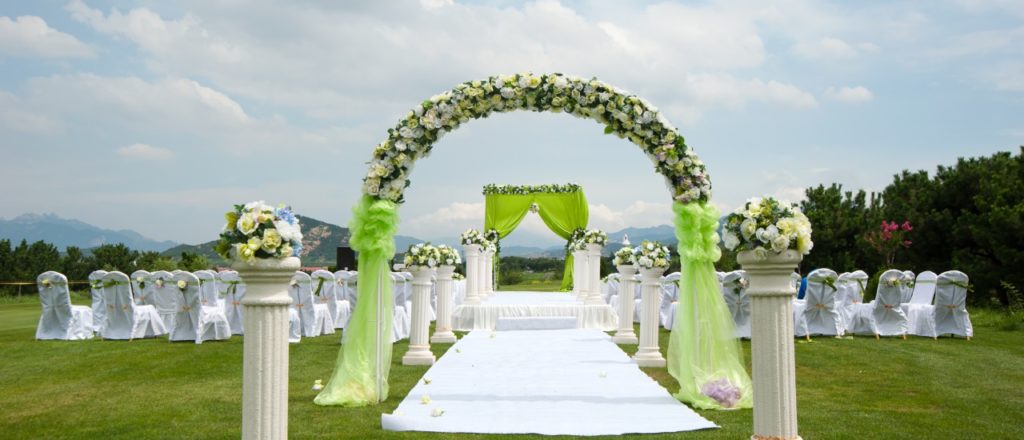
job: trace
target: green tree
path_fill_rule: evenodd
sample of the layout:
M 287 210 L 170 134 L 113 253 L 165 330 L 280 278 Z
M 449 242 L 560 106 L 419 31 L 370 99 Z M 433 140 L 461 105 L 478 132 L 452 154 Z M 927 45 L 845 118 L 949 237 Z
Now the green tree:
M 209 269 L 211 265 L 208 259 L 204 256 L 200 254 L 185 251 L 181 253 L 181 256 L 179 260 L 179 267 L 183 270 L 192 272 L 200 270 Z
M 829 188 L 822 185 L 805 190 L 806 199 L 801 202 L 801 208 L 812 224 L 814 247 L 810 254 L 806 256 L 801 264 L 802 272 L 806 273 L 817 268 L 830 268 L 839 272 L 851 271 L 861 269 L 869 272 L 877 268 L 879 263 L 877 257 L 869 252 L 869 247 L 864 240 L 864 234 L 875 222 L 876 198 L 873 194 L 869 197 L 863 190 L 857 192 L 843 191 L 842 185 L 833 183 Z
M 68 246 L 64 254 L 61 259 L 60 270 L 69 280 L 74 281 L 86 280 L 91 269 L 89 260 L 79 248 L 74 246 Z
M 122 243 L 116 244 L 105 244 L 92 249 L 92 268 L 110 271 L 120 271 L 129 274 L 137 268 L 136 264 L 139 254 L 137 251 L 132 250 Z
M 172 271 L 178 269 L 178 263 L 173 258 L 161 255 L 160 253 L 152 251 L 141 252 L 136 262 L 136 268 L 146 270 L 151 272 L 158 271 Z

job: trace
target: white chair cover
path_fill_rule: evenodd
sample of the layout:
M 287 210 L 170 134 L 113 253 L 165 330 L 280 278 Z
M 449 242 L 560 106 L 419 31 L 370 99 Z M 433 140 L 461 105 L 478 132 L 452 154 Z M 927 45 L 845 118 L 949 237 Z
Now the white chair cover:
M 661 278 L 662 299 L 659 308 L 659 319 L 662 326 L 670 330 L 672 326 L 675 313 L 675 306 L 678 300 L 679 284 L 680 275 L 679 272 L 674 272 Z
M 918 275 L 916 280 L 911 283 L 907 290 L 911 290 L 911 294 L 904 296 L 908 301 L 901 306 L 908 319 L 908 334 L 930 337 L 935 337 L 935 327 L 934 316 L 935 308 L 932 303 L 936 288 L 936 273 L 929 271 L 925 271 Z
M 968 276 L 962 272 L 953 270 L 945 272 L 938 276 L 934 310 L 935 335 L 952 334 L 967 337 L 973 337 L 973 327 L 966 306 L 966 297 L 968 292 L 969 280 Z
M 864 290 L 869 277 L 865 272 L 859 270 L 841 274 L 837 280 L 837 284 L 836 309 L 840 316 L 844 333 L 853 333 L 854 319 L 857 307 L 861 305 L 863 301 Z
M 91 307 L 71 305 L 67 279 L 64 275 L 53 271 L 46 271 L 36 278 L 42 312 L 37 326 L 36 339 L 41 340 L 53 339 L 64 340 L 78 340 L 91 339 L 94 335 L 92 311 Z
M 244 334 L 244 308 L 240 302 L 244 296 L 246 287 L 236 271 L 230 270 L 217 273 L 218 282 L 217 284 L 225 301 L 225 315 L 233 335 L 240 335 Z
M 462 304 L 465 298 L 466 292 L 466 280 L 464 279 L 454 281 L 454 290 L 453 301 L 455 306 Z
M 296 309 L 300 317 L 303 337 L 312 337 L 334 333 L 334 325 L 329 313 L 325 304 L 314 301 L 310 275 L 298 270 L 292 277 L 290 290 L 293 301 L 291 307 Z
M 297 309 L 289 306 L 289 343 L 297 343 L 301 342 L 302 332 L 302 323 L 300 315 Z
M 602 297 L 606 303 L 610 304 L 612 297 L 617 295 L 621 274 L 615 273 L 607 276 L 607 277 L 601 284 L 601 291 Z
M 914 283 L 911 297 L 908 302 L 911 304 L 925 304 L 929 305 L 933 303 L 933 300 L 936 290 L 937 275 L 931 271 L 924 271 L 918 275 Z
M 794 290 L 798 291 L 799 290 L 802 279 L 802 278 L 801 274 L 795 272 L 791 274 L 791 284 L 794 289 Z
M 101 334 L 104 339 L 130 340 L 140 338 L 153 337 L 167 334 L 167 330 L 155 307 L 151 305 L 136 305 L 131 292 L 131 284 L 128 276 L 122 272 L 114 271 L 104 276 L 103 283 L 104 301 L 107 309 L 106 323 Z
M 317 302 L 325 305 L 327 309 L 335 329 L 343 329 L 347 324 L 352 312 L 348 301 L 343 299 L 339 298 L 339 286 L 333 273 L 325 270 L 318 270 L 313 272 L 311 276 L 314 290 L 314 297 Z
M 199 289 L 200 299 L 203 306 L 224 308 L 224 303 L 220 296 L 216 281 L 216 273 L 209 270 L 200 270 L 193 273 L 199 281 Z
M 905 270 L 907 271 L 903 271 L 903 281 L 900 286 L 901 298 L 901 303 L 906 303 L 910 302 L 911 297 L 915 288 L 915 273 L 909 270 Z
M 876 335 L 883 336 L 902 336 L 908 334 L 908 323 L 906 315 L 900 306 L 901 294 L 900 286 L 904 275 L 900 271 L 894 269 L 885 271 L 881 276 L 876 292 L 876 298 L 871 303 L 859 308 L 857 319 L 862 322 L 854 326 L 858 332 L 867 330 Z M 897 283 L 893 286 L 888 284 Z
M 151 273 L 152 289 L 151 293 L 147 297 L 147 304 L 153 305 L 160 317 L 165 328 L 170 329 L 174 328 L 174 320 L 179 307 L 178 303 L 180 294 L 175 286 L 172 273 L 165 271 L 156 271 Z
M 338 292 L 339 299 L 349 301 L 351 310 L 354 311 L 357 303 L 357 290 L 354 288 L 357 280 L 357 272 L 353 271 L 347 271 L 341 270 L 334 273 L 337 282 L 342 286 L 342 291 Z
M 403 305 L 405 302 L 405 288 L 404 290 L 405 279 L 400 273 L 392 272 L 391 274 L 393 291 L 393 295 L 395 303 L 395 309 L 393 319 L 393 342 L 408 338 L 411 330 L 411 316 L 408 311 Z
M 225 340 L 230 338 L 231 332 L 224 310 L 215 304 L 211 305 L 203 304 L 204 296 L 201 292 L 201 286 L 198 277 L 194 274 L 186 272 L 181 272 L 173 276 L 174 288 L 179 291 L 180 298 L 178 302 L 179 308 L 175 318 L 175 325 L 169 336 L 170 341 L 193 341 L 196 345 L 208 340 Z M 180 289 L 177 284 L 183 280 L 187 285 L 184 290 Z M 212 280 L 208 283 L 212 285 Z
M 101 334 L 106 322 L 106 306 L 104 301 L 103 286 L 103 279 L 106 275 L 108 271 L 100 270 L 95 270 L 87 277 L 90 284 L 91 302 L 91 306 L 93 314 L 93 327 L 96 332 Z
M 736 330 L 736 337 L 741 338 L 751 338 L 750 325 L 751 327 L 750 318 L 751 314 L 750 307 L 750 299 L 746 291 L 749 284 L 749 278 L 746 272 L 742 270 L 738 270 L 724 274 L 721 283 L 721 293 L 725 302 L 729 309 L 735 324 Z
M 409 314 L 411 318 L 412 312 L 412 289 L 413 275 L 409 272 L 399 272 L 403 278 L 403 282 L 402 286 L 404 290 L 404 305 L 408 314 Z
M 794 324 L 795 336 L 808 336 L 816 334 L 831 336 L 842 336 L 845 331 L 843 320 L 837 309 L 836 297 L 838 290 L 836 283 L 838 278 L 836 272 L 830 269 L 823 268 L 812 271 L 808 276 L 808 282 L 804 301 L 798 314 L 795 307 Z
M 137 270 L 130 275 L 130 280 L 132 288 L 134 299 L 136 303 L 142 305 L 147 304 L 146 298 L 151 291 L 150 280 L 150 272 L 145 270 Z

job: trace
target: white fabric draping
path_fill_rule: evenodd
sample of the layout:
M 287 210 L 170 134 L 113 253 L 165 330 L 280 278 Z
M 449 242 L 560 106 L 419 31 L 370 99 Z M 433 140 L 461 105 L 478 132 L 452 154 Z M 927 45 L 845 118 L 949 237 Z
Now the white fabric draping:
M 104 278 L 108 272 L 104 270 L 95 270 L 88 277 L 90 285 L 91 301 L 91 306 L 93 313 L 93 327 L 96 332 L 101 334 L 106 323 L 106 308 L 102 284 Z
M 36 340 L 54 339 L 63 340 L 78 340 L 91 339 L 94 335 L 92 311 L 91 307 L 71 305 L 67 279 L 64 275 L 53 271 L 47 271 L 37 277 L 37 283 L 42 311 L 37 327 Z
M 875 300 L 867 304 L 863 304 L 857 309 L 854 328 L 854 332 L 871 334 L 883 336 L 900 336 L 908 334 L 908 323 L 906 315 L 900 305 L 901 293 L 899 282 L 904 278 L 902 272 L 892 269 L 884 272 L 880 277 Z
M 144 305 L 145 304 L 149 304 L 146 297 L 152 292 L 151 273 L 145 270 L 137 270 L 130 275 L 130 280 L 136 304 Z
M 153 306 L 158 313 L 163 325 L 166 329 L 170 329 L 174 327 L 174 321 L 178 307 L 178 300 L 180 295 L 174 285 L 172 273 L 165 271 L 156 271 L 151 273 L 150 278 L 152 285 L 152 291 L 147 295 L 145 304 Z
M 453 329 L 461 331 L 478 330 L 494 330 L 499 317 L 561 317 L 572 316 L 577 318 L 577 328 L 594 329 L 609 331 L 616 330 L 618 318 L 613 308 L 608 304 L 596 305 L 583 305 L 578 302 L 574 295 L 566 293 L 536 292 L 499 292 L 481 305 L 458 305 L 453 312 Z
M 549 435 L 585 436 L 675 432 L 717 427 L 674 398 L 666 390 L 640 370 L 635 363 L 601 331 L 577 329 L 497 332 L 493 336 L 487 331 L 472 332 L 460 340 L 423 375 L 431 382 L 419 381 L 393 413 L 381 415 L 384 430 L 481 433 L 531 433 Z M 433 411 L 444 411 L 438 418 L 430 416 Z M 429 404 L 421 404 L 422 396 L 429 396 Z
M 948 271 L 943 273 L 938 277 L 933 320 L 935 335 L 952 334 L 967 337 L 973 337 L 973 327 L 966 306 L 966 298 L 969 279 L 967 275 L 959 271 Z

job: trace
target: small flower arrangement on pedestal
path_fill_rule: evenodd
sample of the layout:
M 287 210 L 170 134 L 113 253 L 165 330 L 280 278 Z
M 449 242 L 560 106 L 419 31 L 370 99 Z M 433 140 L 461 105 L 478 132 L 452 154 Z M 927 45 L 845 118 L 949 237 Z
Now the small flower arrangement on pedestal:
M 302 234 L 298 220 L 290 207 L 283 205 L 272 207 L 260 200 L 242 205 L 235 205 L 233 210 L 226 213 L 225 217 L 227 222 L 216 246 L 216 252 L 226 259 L 250 262 L 260 259 L 282 259 L 299 255 L 302 248 Z
M 659 242 L 645 240 L 633 250 L 634 257 L 637 266 L 642 269 L 666 269 L 670 266 L 671 260 L 671 253 L 670 249 Z
M 481 232 L 475 229 L 469 229 L 461 234 L 461 238 L 460 240 L 462 245 L 478 245 L 486 249 L 488 245 L 488 241 Z
M 409 247 L 405 254 L 403 262 L 407 268 L 419 267 L 420 268 L 436 268 L 441 264 L 442 256 L 438 248 L 428 243 L 419 243 Z
M 589 229 L 584 232 L 582 240 L 585 244 L 596 244 L 601 246 L 605 246 L 607 242 L 608 238 L 607 234 L 603 231 L 599 229 Z
M 462 263 L 461 257 L 456 249 L 446 245 L 438 245 L 436 248 L 440 256 L 439 260 L 441 265 L 456 266 Z
M 613 262 L 613 266 L 632 266 L 636 264 L 636 260 L 634 252 L 635 249 L 630 247 L 623 247 L 614 253 Z
M 723 243 L 727 250 L 752 251 L 758 259 L 767 258 L 769 251 L 778 254 L 790 249 L 796 250 L 802 255 L 807 255 L 813 247 L 810 222 L 796 205 L 770 197 L 764 198 L 756 197 L 749 200 L 725 219 Z

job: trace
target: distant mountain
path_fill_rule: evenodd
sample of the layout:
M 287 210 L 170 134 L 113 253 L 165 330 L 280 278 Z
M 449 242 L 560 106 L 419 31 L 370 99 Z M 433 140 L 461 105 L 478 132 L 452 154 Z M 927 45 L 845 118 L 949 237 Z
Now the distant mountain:
M 54 214 L 24 214 L 9 220 L 0 219 L 0 238 L 10 239 L 14 244 L 24 239 L 29 242 L 43 240 L 53 244 L 59 249 L 64 249 L 69 246 L 73 246 L 85 249 L 107 244 L 122 243 L 133 249 L 147 251 L 164 251 L 179 244 L 177 242 L 153 240 L 131 230 L 113 230 L 105 229 L 76 220 L 62 218 Z
M 348 228 L 300 215 L 299 219 L 303 234 L 303 249 L 300 257 L 304 266 L 328 266 L 336 264 L 336 248 L 340 246 L 348 246 L 349 239 L 351 234 Z M 167 250 L 163 254 L 169 256 L 178 256 L 183 252 L 199 253 L 205 256 L 215 264 L 227 264 L 214 250 L 216 240 L 196 245 L 179 245 Z M 403 236 L 395 236 L 396 248 L 398 252 L 402 252 L 412 244 L 422 242 L 418 238 Z
M 608 234 L 610 242 L 614 242 L 621 243 L 624 236 L 628 236 L 629 242 L 635 245 L 645 240 L 659 241 L 666 244 L 676 242 L 675 231 L 674 227 L 669 225 L 660 225 L 658 226 L 643 228 L 628 228 Z
M 543 257 L 554 258 L 563 258 L 565 250 L 563 246 L 545 248 L 525 246 L 502 246 L 501 252 L 502 256 L 512 256 L 528 258 L 539 258 Z

